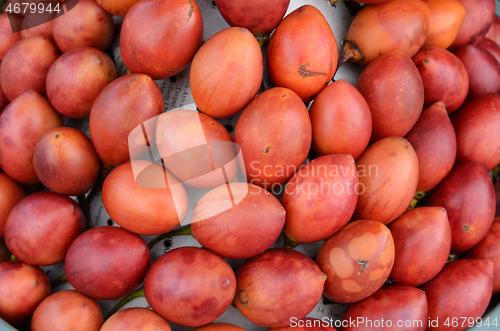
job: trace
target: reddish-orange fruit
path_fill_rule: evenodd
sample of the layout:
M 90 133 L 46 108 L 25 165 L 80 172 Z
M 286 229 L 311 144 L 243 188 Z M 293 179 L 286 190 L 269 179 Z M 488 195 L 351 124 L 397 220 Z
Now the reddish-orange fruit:
M 457 151 L 457 141 L 454 129 L 447 112 L 444 103 L 440 101 L 423 111 L 419 119 L 415 125 L 405 137 L 410 143 L 415 150 L 418 160 L 419 165 L 417 191 L 427 192 L 431 190 L 443 180 L 451 170 L 455 162 Z
M 474 44 L 483 37 L 492 25 L 495 14 L 495 0 L 458 0 L 466 7 L 467 13 L 455 39 L 449 47 L 452 51 L 468 44 Z
M 490 39 L 485 37 L 480 40 L 480 41 L 476 43 L 476 47 L 477 46 L 486 50 L 492 54 L 499 63 L 500 63 L 500 46 Z
M 230 181 L 236 176 L 238 165 L 236 158 L 237 153 L 231 136 L 225 127 L 217 121 L 202 113 L 189 110 L 181 109 L 167 112 L 158 117 L 156 124 L 156 141 L 159 153 L 167 169 L 181 181 L 191 186 L 204 189 L 211 189 Z
M 18 202 L 26 196 L 25 192 L 21 186 L 4 173 L 0 172 L 0 237 L 4 237 L 4 226 L 8 216 L 11 211 Z
M 54 128 L 63 126 L 63 122 L 61 117 L 51 106 L 49 101 L 33 90 L 28 90 L 9 104 L 2 113 L 0 117 L 0 140 L 2 147 L 0 150 L 0 166 L 8 176 L 20 183 L 27 184 L 33 184 L 39 182 L 33 167 L 32 160 L 32 155 L 37 142 L 44 133 Z
M 206 325 L 195 328 L 193 331 L 244 331 L 246 330 L 236 325 L 225 323 L 211 323 Z
M 53 25 L 53 37 L 59 49 L 64 53 L 77 47 L 88 46 L 94 47 L 104 51 L 110 46 L 114 36 L 114 27 L 113 20 L 110 14 L 103 9 L 94 1 L 79 1 L 70 11 L 55 19 Z
M 486 32 L 485 37 L 490 39 L 496 43 L 500 45 L 500 17 L 499 17 L 496 15 L 495 15 L 491 26 L 487 33 Z
M 474 160 L 480 163 L 485 169 L 488 172 L 494 169 L 500 162 L 500 132 L 497 130 L 500 125 L 500 96 L 497 94 L 486 94 L 468 100 L 461 108 L 450 117 L 456 134 L 457 144 L 457 163 L 462 163 L 470 160 Z
M 418 160 L 414 149 L 406 139 L 397 137 L 389 137 L 381 140 L 368 147 L 357 161 L 358 172 L 360 187 L 358 201 L 354 215 L 354 219 L 369 219 L 389 224 L 402 214 L 410 204 L 415 194 L 418 181 Z
M 431 14 L 428 6 L 423 2 L 419 0 L 395 0 L 384 3 L 373 5 L 365 5 L 355 17 L 351 24 L 347 33 L 346 40 L 358 46 L 360 52 L 363 56 L 360 62 L 362 65 L 366 65 L 382 55 L 392 50 L 400 50 L 411 58 L 421 48 L 425 41 L 428 33 Z M 341 62 L 347 60 L 341 57 Z
M 111 14 L 121 17 L 125 17 L 126 14 L 131 7 L 139 1 L 140 0 L 96 0 L 97 3 L 105 10 Z
M 319 251 L 316 261 L 320 268 L 328 277 L 325 284 L 324 295 L 331 300 L 342 303 L 350 303 L 362 300 L 373 294 L 384 284 L 392 269 L 395 255 L 394 242 L 391 233 L 387 227 L 381 223 L 376 221 L 362 220 L 349 223 L 341 230 L 324 242 Z
M 292 317 L 300 319 L 306 316 L 317 304 L 321 297 L 326 277 L 312 259 L 297 251 L 283 248 L 273 248 L 256 257 L 247 260 L 236 270 L 237 287 L 234 303 L 240 312 L 248 319 L 256 324 L 271 327 L 278 327 L 289 326 Z
M 421 286 L 427 297 L 430 324 L 427 326 L 427 330 L 452 330 L 461 331 L 474 326 L 479 318 L 482 316 L 486 309 L 490 300 L 493 286 L 493 262 L 488 259 L 461 259 L 447 263 L 441 272 L 429 282 Z
M 312 130 L 312 141 L 313 147 L 317 153 L 321 155 L 330 154 L 351 154 L 355 160 L 361 155 L 366 148 L 370 139 L 372 128 L 372 122 L 370 109 L 366 101 L 356 88 L 349 83 L 343 80 L 339 80 L 330 84 L 320 92 L 311 105 L 309 113 L 311 118 Z
M 143 73 L 149 75 L 155 79 L 161 79 L 173 76 L 181 72 L 190 63 L 201 44 L 203 33 L 203 22 L 200 10 L 196 1 L 188 0 L 174 0 L 172 1 L 140 1 L 129 10 L 123 22 L 120 37 L 120 52 L 126 66 L 134 73 Z
M 246 176 L 250 183 L 269 189 L 279 190 L 305 161 L 309 152 L 312 138 L 310 118 L 304 103 L 296 93 L 286 88 L 274 87 L 260 94 L 247 106 L 238 120 L 235 131 L 235 141 L 241 149 L 244 161 L 239 160 L 241 168 L 245 169 Z
M 390 277 L 397 284 L 415 286 L 419 286 L 436 276 L 446 263 L 450 252 L 452 238 L 450 224 L 448 219 L 446 210 L 441 207 L 419 207 L 406 212 L 395 221 L 388 226 L 393 236 L 395 247 L 395 259 L 393 268 Z
M 278 238 L 283 228 L 285 221 L 285 210 L 279 201 L 272 194 L 258 186 L 246 183 L 233 182 L 228 185 L 224 184 L 210 191 L 197 202 L 191 218 L 191 228 L 193 235 L 202 246 L 220 255 L 225 258 L 236 259 L 250 258 L 261 253 L 270 247 Z
M 163 96 L 157 84 L 149 76 L 141 74 L 131 74 L 116 79 L 104 88 L 94 101 L 89 118 L 89 125 L 91 138 L 99 158 L 105 163 L 114 166 L 118 165 L 130 160 L 131 156 L 139 157 L 147 152 L 144 134 L 142 130 L 134 131 L 139 134 L 129 136 L 134 129 L 148 120 L 164 112 L 164 105 Z
M 31 89 L 42 95 L 46 95 L 46 78 L 49 70 L 53 63 L 60 54 L 60 52 L 52 41 L 44 37 L 37 36 L 30 38 L 21 40 L 11 47 L 4 57 L 1 63 L 1 72 L 0 79 L 1 87 L 7 98 L 12 101 L 26 91 Z
M 222 30 L 211 37 L 200 47 L 193 59 L 190 69 L 190 85 L 192 95 L 198 109 L 202 112 L 214 118 L 224 118 L 234 115 L 240 111 L 255 97 L 262 83 L 263 71 L 263 61 L 261 49 L 255 37 L 245 28 L 234 27 Z
M 45 272 L 38 267 L 23 263 L 19 261 L 8 261 L 0 264 L 0 318 L 10 324 L 15 326 L 20 324 L 29 320 L 36 308 L 50 293 L 51 289 L 50 282 Z
M 5 54 L 15 43 L 21 39 L 21 27 L 23 16 L 13 13 L 9 13 L 5 12 L 0 15 L 0 60 L 2 60 Z M 17 32 L 13 32 L 13 27 L 14 29 Z
M 327 21 L 319 10 L 310 5 L 304 5 L 287 15 L 278 26 L 274 32 L 269 42 L 266 55 L 267 70 L 274 85 L 291 89 L 300 96 L 305 103 L 309 103 L 332 79 L 337 67 L 338 51 L 335 37 Z
M 285 14 L 288 8 L 290 0 L 276 0 L 270 2 L 266 0 L 255 0 L 251 1 L 243 0 L 216 0 L 215 2 L 220 13 L 227 23 L 233 27 L 243 27 L 247 29 L 253 34 L 268 34 L 272 32 L 281 21 Z
M 393 50 L 384 54 L 368 65 L 361 73 L 355 85 L 366 100 L 370 108 L 373 124 L 371 142 L 384 138 L 394 136 L 401 137 L 407 134 L 417 121 L 422 111 L 424 100 L 424 86 L 418 70 L 409 56 L 400 50 Z
M 124 329 L 124 330 L 145 331 L 150 331 L 154 330 L 163 331 L 171 331 L 171 328 L 168 322 L 162 317 L 153 311 L 149 309 L 141 307 L 134 307 L 121 310 L 110 316 L 102 326 L 99 331 L 112 331 Z
M 159 164 L 140 160 L 135 160 L 120 165 L 111 171 L 104 181 L 102 192 L 102 198 L 104 206 L 111 217 L 118 225 L 132 232 L 143 235 L 158 235 L 169 231 L 177 227 L 185 218 L 188 207 L 188 197 L 182 184 Z
M 36 309 L 30 323 L 30 331 L 62 331 L 84 329 L 87 331 L 99 331 L 103 322 L 103 314 L 100 306 L 96 301 L 74 290 L 63 290 L 55 293 L 44 299 Z
M 80 47 L 66 52 L 55 61 L 48 72 L 46 82 L 47 96 L 53 107 L 64 116 L 71 118 L 84 118 L 89 116 L 93 104 L 101 90 L 118 76 L 115 65 L 111 58 L 101 50 L 91 47 Z
M 433 191 L 428 201 L 429 205 L 434 206 L 444 207 L 447 211 L 452 233 L 452 242 L 451 253 L 461 253 L 470 249 L 482 240 L 490 228 L 494 218 L 495 212 L 495 191 L 491 179 L 488 174 L 478 162 L 474 161 L 469 161 L 455 166 L 450 173 Z
M 467 14 L 467 9 L 459 0 L 422 0 L 429 7 L 431 14 L 428 34 L 425 42 L 422 47 L 439 47 L 445 49 L 449 47 L 454 41 Z
M 342 315 L 341 320 L 347 327 L 342 328 L 343 331 L 366 330 L 380 330 L 387 331 L 393 329 L 397 329 L 409 331 L 424 331 L 428 323 L 428 306 L 425 292 L 412 286 L 398 285 L 391 285 L 382 288 L 369 297 L 361 301 L 350 304 Z M 357 321 L 353 325 L 352 321 Z
M 177 324 L 194 327 L 204 325 L 213 321 L 225 312 L 231 304 L 236 292 L 236 280 L 234 272 L 228 263 L 219 256 L 202 248 L 185 246 L 171 250 L 164 254 L 151 265 L 144 282 L 144 291 L 146 299 L 154 311 L 169 321 Z
M 351 155 L 344 154 L 340 155 L 325 155 L 312 160 L 303 167 L 288 181 L 283 194 L 282 203 L 286 211 L 286 220 L 283 231 L 288 240 L 295 244 L 310 243 L 321 241 L 328 238 L 345 226 L 353 214 L 358 198 L 358 194 L 360 190 L 356 165 Z

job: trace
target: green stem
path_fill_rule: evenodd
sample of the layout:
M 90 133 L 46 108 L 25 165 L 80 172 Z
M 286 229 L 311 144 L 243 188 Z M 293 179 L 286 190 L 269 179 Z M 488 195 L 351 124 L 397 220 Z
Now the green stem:
M 18 259 L 12 254 L 11 253 L 10 259 L 11 261 L 15 261 Z
M 296 247 L 300 245 L 301 244 L 294 241 L 285 235 L 283 235 L 284 239 L 284 242 L 282 248 L 294 249 Z
M 107 315 L 105 319 L 105 321 L 115 313 L 126 304 L 131 301 L 137 298 L 141 297 L 145 297 L 144 289 L 145 288 L 141 287 L 140 288 L 131 293 L 125 297 L 120 301 L 118 303 Z
M 62 275 L 53 281 L 51 283 L 51 288 L 53 289 L 58 286 L 66 282 L 67 280 L 66 274 L 64 274 Z
M 262 48 L 265 43 L 269 40 L 270 34 L 256 34 L 255 36 L 261 48 Z
M 449 256 L 446 262 L 446 263 L 450 262 L 455 258 L 456 254 L 449 254 Z
M 159 242 L 165 239 L 175 236 L 184 235 L 188 235 L 193 236 L 192 230 L 191 229 L 191 225 L 188 225 L 188 226 L 175 230 L 160 235 L 154 239 L 149 243 L 149 248 L 151 251 L 153 247 Z
M 409 211 L 413 209 L 417 206 L 418 202 L 425 197 L 426 193 L 422 191 L 416 191 L 416 192 L 412 201 L 407 209 L 407 211 Z

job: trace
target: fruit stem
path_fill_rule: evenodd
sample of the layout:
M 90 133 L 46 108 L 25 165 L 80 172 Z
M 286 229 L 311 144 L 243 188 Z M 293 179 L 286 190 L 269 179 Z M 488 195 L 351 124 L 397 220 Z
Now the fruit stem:
M 12 254 L 11 253 L 10 259 L 11 261 L 15 261 L 18 259 Z
M 270 34 L 255 34 L 255 36 L 261 48 L 262 48 L 265 43 L 269 40 Z
M 293 249 L 301 244 L 294 241 L 285 235 L 283 235 L 284 239 L 284 242 L 282 248 L 286 248 Z
M 365 58 L 363 54 L 362 54 L 358 45 L 350 41 L 347 40 L 343 42 L 343 50 L 339 58 L 339 60 L 338 67 L 339 67 L 343 64 L 348 61 L 356 63 L 357 62 L 363 61 Z
M 53 289 L 58 286 L 62 284 L 67 281 L 67 279 L 66 274 L 62 274 L 62 275 L 51 282 L 51 288 Z
M 418 202 L 425 197 L 426 193 L 422 191 L 416 191 L 416 192 L 413 199 L 410 204 L 406 211 L 409 211 L 413 209 L 417 206 Z
M 456 256 L 456 254 L 449 254 L 448 258 L 446 262 L 447 263 L 452 261 Z
M 136 290 L 128 295 L 118 302 L 116 306 L 114 306 L 112 310 L 109 312 L 105 318 L 105 321 L 115 313 L 126 304 L 131 301 L 137 298 L 141 297 L 145 297 L 144 289 L 145 288 L 141 287 Z
M 184 235 L 188 235 L 193 236 L 193 234 L 191 228 L 191 224 L 187 226 L 176 230 L 175 229 L 171 231 L 158 236 L 149 243 L 149 248 L 150 250 L 159 242 L 167 238 L 169 238 L 175 236 Z

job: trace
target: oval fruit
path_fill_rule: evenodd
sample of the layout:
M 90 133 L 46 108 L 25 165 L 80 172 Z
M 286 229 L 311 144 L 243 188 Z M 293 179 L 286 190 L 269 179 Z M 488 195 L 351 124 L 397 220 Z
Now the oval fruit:
M 32 161 L 32 154 L 36 144 L 42 135 L 51 129 L 63 126 L 63 122 L 61 117 L 51 106 L 48 100 L 33 90 L 28 90 L 9 104 L 0 116 L 0 141 L 2 145 L 0 149 L 0 166 L 9 177 L 22 184 L 34 184 L 39 182 L 33 167 Z M 24 128 L 30 128 L 26 131 Z
M 149 266 L 150 258 L 149 248 L 142 238 L 122 228 L 111 226 L 100 226 L 86 231 L 73 242 L 67 252 L 64 266 L 66 276 L 70 285 L 77 291 L 94 299 L 111 300 L 123 297 L 139 286 L 143 280 Z
M 307 256 L 297 251 L 283 248 L 273 248 L 256 257 L 247 260 L 236 270 L 237 286 L 234 303 L 240 312 L 248 319 L 256 324 L 271 327 L 279 327 L 288 326 L 292 317 L 303 318 L 315 307 L 321 297 L 326 277 L 315 263 Z
M 450 252 L 452 238 L 450 224 L 447 215 L 446 209 L 439 207 L 419 207 L 406 212 L 395 221 L 388 226 L 393 236 L 395 247 L 395 259 L 393 268 L 390 277 L 397 284 L 413 286 L 419 286 L 436 276 L 446 263 Z
M 147 152 L 144 134 L 141 129 L 139 135 L 128 138 L 132 130 L 146 121 L 164 112 L 164 103 L 163 96 L 157 84 L 149 76 L 141 74 L 131 74 L 120 77 L 109 84 L 102 90 L 93 103 L 89 119 L 89 129 L 93 144 L 100 159 L 108 165 L 116 166 L 130 160 L 131 156 L 141 156 Z M 131 140 L 135 144 L 130 144 Z
M 246 173 L 248 182 L 268 189 L 280 188 L 298 169 L 305 161 L 309 152 L 312 138 L 310 118 L 306 107 L 298 95 L 291 90 L 280 87 L 274 87 L 258 95 L 245 109 L 238 120 L 235 131 L 235 141 L 241 149 L 243 156 L 243 161 L 239 160 L 240 166 Z
M 490 228 L 494 218 L 495 212 L 495 191 L 491 179 L 488 174 L 478 162 L 474 161 L 469 161 L 455 166 L 444 180 L 433 190 L 428 201 L 429 205 L 443 207 L 447 210 L 452 232 L 452 240 L 451 253 L 461 253 L 473 247 L 482 240 Z
M 369 219 L 389 224 L 402 214 L 410 204 L 415 194 L 418 181 L 418 160 L 414 149 L 406 139 L 397 137 L 389 137 L 378 141 L 368 148 L 357 161 L 358 172 L 360 187 L 358 201 L 354 215 L 354 219 Z
M 316 261 L 320 268 L 328 277 L 325 284 L 324 295 L 331 300 L 342 303 L 350 303 L 359 301 L 373 294 L 384 284 L 392 269 L 394 261 L 394 243 L 391 233 L 387 227 L 380 222 L 367 220 L 353 221 L 323 243 L 319 251 Z
M 457 141 L 454 129 L 443 102 L 438 102 L 423 111 L 419 119 L 415 125 L 405 137 L 410 142 L 416 153 L 419 165 L 417 191 L 427 192 L 431 190 L 443 180 L 451 170 L 455 162 L 457 151 Z
M 134 73 L 144 73 L 156 80 L 173 76 L 181 72 L 190 63 L 201 44 L 203 33 L 203 22 L 201 13 L 196 1 L 186 0 L 174 0 L 172 1 L 140 1 L 129 10 L 123 22 L 120 35 L 120 53 L 126 66 Z
M 245 259 L 258 255 L 270 247 L 278 238 L 285 222 L 285 211 L 279 200 L 266 190 L 251 184 L 234 182 L 216 187 L 203 196 L 195 206 L 191 219 L 191 231 L 198 242 L 204 247 L 226 258 L 233 259 Z
M 337 68 L 338 54 L 336 39 L 327 21 L 321 12 L 312 5 L 304 5 L 290 13 L 283 19 L 274 32 L 269 42 L 266 55 L 267 70 L 274 85 L 291 89 L 307 104 L 330 82 Z
M 418 70 L 409 56 L 400 50 L 393 50 L 382 55 L 368 65 L 361 73 L 356 82 L 355 86 L 366 100 L 370 108 L 373 126 L 371 139 L 372 143 L 383 138 L 395 136 L 402 137 L 407 134 L 417 121 L 422 111 L 424 100 L 424 86 Z
M 174 229 L 184 220 L 188 207 L 188 197 L 184 188 L 181 183 L 159 164 L 140 160 L 135 160 L 120 165 L 112 170 L 105 179 L 102 190 L 102 199 L 104 207 L 112 219 L 120 226 L 132 232 L 142 235 L 158 235 Z
M 352 216 L 358 199 L 359 183 L 355 161 L 351 155 L 325 155 L 312 160 L 297 171 L 288 182 L 283 193 L 282 204 L 286 211 L 286 220 L 283 230 L 286 239 L 294 244 L 311 243 L 325 240 L 345 226 Z
M 351 154 L 355 160 L 361 155 L 366 148 L 370 139 L 372 128 L 372 120 L 369 106 L 364 98 L 354 86 L 343 80 L 337 80 L 326 87 L 319 93 L 312 103 L 309 111 L 312 127 L 312 142 L 314 150 L 320 155 L 331 154 Z
M 213 118 L 225 118 L 234 115 L 243 109 L 255 96 L 258 92 L 262 83 L 263 71 L 263 61 L 261 49 L 255 37 L 245 28 L 234 27 L 221 30 L 206 41 L 195 54 L 190 69 L 190 85 L 192 96 L 199 110 Z
M 422 48 L 429 47 L 438 47 L 442 49 L 448 48 L 454 41 L 467 14 L 467 9 L 460 1 L 456 0 L 422 0 L 429 7 L 431 15 L 428 34 Z
M 113 331 L 123 329 L 123 330 L 146 331 L 158 330 L 159 331 L 171 331 L 171 327 L 167 321 L 155 312 L 149 309 L 141 307 L 134 307 L 121 310 L 110 316 L 102 326 L 99 331 Z
M 236 288 L 236 279 L 233 271 L 227 262 L 217 255 L 201 248 L 186 246 L 171 250 L 164 254 L 151 265 L 144 282 L 144 291 L 146 299 L 154 311 L 169 321 L 177 324 L 194 327 L 204 325 L 213 321 L 226 311 L 234 297 Z

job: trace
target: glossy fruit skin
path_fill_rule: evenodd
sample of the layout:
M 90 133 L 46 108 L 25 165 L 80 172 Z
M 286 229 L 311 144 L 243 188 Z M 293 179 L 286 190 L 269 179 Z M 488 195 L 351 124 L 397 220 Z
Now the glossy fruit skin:
M 456 133 L 457 141 L 457 163 L 462 163 L 471 160 L 476 160 L 484 167 L 487 172 L 493 170 L 500 162 L 500 150 L 499 133 L 497 129 L 500 124 L 500 96 L 497 94 L 485 94 L 468 100 L 451 118 Z
M 7 13 L 8 12 L 3 12 L 0 16 L 0 60 L 2 60 L 5 54 L 15 43 L 21 39 L 21 32 L 17 32 L 13 33 L 11 22 Z M 13 23 L 20 28 L 22 23 L 23 16 L 13 13 L 10 14 Z
M 195 54 L 190 69 L 190 88 L 195 103 L 200 111 L 214 118 L 225 118 L 234 115 L 242 110 L 257 94 L 262 83 L 263 71 L 263 61 L 261 49 L 257 40 L 251 32 L 245 28 L 231 27 L 220 31 L 208 39 Z
M 111 300 L 123 297 L 139 286 L 143 280 L 149 266 L 150 258 L 149 248 L 142 238 L 122 228 L 111 226 L 101 226 L 86 231 L 73 242 L 67 252 L 65 262 L 65 273 L 70 284 L 77 291 L 94 299 Z
M 153 311 L 149 309 L 141 307 L 134 307 L 121 310 L 112 315 L 102 326 L 102 327 L 99 331 L 131 330 L 138 331 L 154 331 L 158 330 L 167 331 L 171 331 L 171 328 L 168 322 L 162 317 Z
M 467 14 L 467 9 L 459 0 L 424 0 L 423 2 L 429 7 L 431 14 L 427 38 L 422 47 L 438 47 L 442 49 L 446 49 L 452 44 L 456 37 L 463 21 Z
M 132 72 L 150 75 L 155 80 L 173 76 L 181 72 L 190 63 L 201 44 L 203 33 L 203 22 L 200 10 L 196 1 L 187 0 L 159 1 L 143 0 L 138 2 L 128 11 L 123 23 L 120 36 L 120 52 L 125 64 Z
M 245 331 L 245 329 L 235 325 L 227 323 L 211 323 L 206 325 L 195 328 L 193 331 Z
M 403 137 L 415 124 L 421 114 L 424 102 L 424 86 L 418 70 L 409 56 L 400 50 L 392 50 L 380 56 L 363 70 L 357 80 L 355 86 L 367 101 L 371 111 L 373 124 L 371 142 L 392 136 Z
M 406 212 L 395 221 L 388 226 L 394 239 L 395 249 L 395 257 L 394 266 L 389 277 L 394 280 L 395 284 L 414 286 L 419 286 L 436 276 L 446 263 L 450 252 L 452 237 L 450 224 L 447 215 L 446 209 L 439 207 L 419 207 Z
M 82 211 L 76 202 L 68 197 L 51 192 L 36 192 L 21 200 L 12 210 L 7 219 L 5 226 L 5 238 L 7 246 L 14 256 L 25 263 L 41 266 L 51 265 L 62 262 L 65 258 L 66 252 L 72 243 L 85 229 L 85 219 Z
M 44 185 L 52 191 L 58 193 L 71 196 L 77 196 L 85 194 L 94 186 L 99 174 L 100 161 L 90 139 L 83 133 L 76 129 L 68 127 L 61 127 L 46 132 L 38 141 L 33 152 L 33 165 L 36 175 Z
M 347 33 L 346 40 L 353 42 L 360 47 L 360 51 L 364 56 L 364 60 L 360 62 L 363 65 L 367 65 L 380 56 L 392 50 L 400 50 L 411 58 L 417 52 L 425 42 L 428 33 L 431 14 L 427 5 L 419 0 L 397 0 L 380 4 L 364 6 L 356 16 L 352 22 Z
M 19 261 L 8 261 L 0 264 L 0 318 L 10 324 L 15 326 L 29 320 L 36 308 L 50 293 L 51 289 L 50 282 L 46 274 L 38 267 L 23 263 Z
M 466 258 L 474 258 L 476 259 L 487 258 L 493 261 L 494 267 L 493 278 L 493 287 L 492 294 L 494 295 L 500 293 L 500 224 L 500 217 L 496 217 L 491 227 L 486 235 L 479 243 L 466 253 Z
M 365 99 L 354 86 L 344 80 L 337 80 L 326 87 L 318 94 L 312 103 L 309 112 L 311 118 L 312 130 L 312 142 L 314 150 L 320 155 L 331 154 L 350 154 L 356 160 L 366 148 L 370 139 L 372 128 L 372 122 L 370 109 Z
M 11 47 L 2 60 L 0 81 L 2 89 L 7 98 L 12 101 L 26 91 L 31 89 L 34 90 L 42 95 L 46 95 L 46 79 L 49 69 L 60 53 L 54 43 L 45 37 L 36 36 L 31 38 L 21 40 Z
M 235 182 L 229 184 L 230 195 L 226 183 L 210 191 L 197 202 L 191 218 L 191 228 L 193 235 L 202 246 L 226 258 L 235 259 L 244 259 L 253 257 L 265 251 L 278 239 L 285 223 L 285 210 L 277 198 L 262 188 L 253 184 Z M 235 205 L 231 205 L 234 200 Z
M 168 251 L 152 264 L 146 276 L 144 284 L 144 290 L 146 298 L 153 310 L 166 319 L 174 323 L 191 327 L 204 325 L 213 321 L 226 311 L 234 297 L 236 289 L 236 279 L 233 271 L 227 262 L 217 255 L 201 248 L 185 246 Z
M 169 184 L 165 183 L 165 173 L 161 165 L 147 161 L 137 160 L 127 162 L 113 169 L 106 178 L 103 185 L 102 194 L 103 205 L 113 220 L 122 227 L 132 232 L 142 235 L 158 235 L 174 229 L 184 220 L 188 207 L 188 197 L 183 186 L 165 169 Z
M 292 330 L 301 331 L 337 331 L 329 322 L 327 323 L 318 319 L 306 317 L 302 319 L 292 318 L 290 322 L 290 326 L 281 327 L 277 328 L 271 328 L 267 331 L 294 331 Z
M 286 220 L 283 230 L 284 235 L 294 243 L 311 243 L 321 241 L 330 237 L 346 225 L 350 219 L 355 209 L 358 198 L 359 182 L 356 165 L 351 155 L 345 154 L 325 155 L 312 160 L 296 172 L 288 182 L 283 193 L 282 203 L 286 211 Z
M 109 56 L 101 50 L 91 47 L 80 47 L 72 50 L 65 53 L 54 62 L 47 75 L 47 97 L 55 109 L 64 116 L 71 118 L 84 118 L 89 116 L 94 101 L 103 88 L 118 76 L 115 65 Z
M 96 0 L 97 3 L 105 10 L 111 14 L 112 14 L 119 17 L 125 17 L 125 16 L 128 11 L 133 5 L 139 1 L 140 0 Z
M 358 169 L 359 182 L 361 187 L 358 202 L 354 214 L 354 219 L 368 219 L 378 221 L 388 225 L 405 211 L 411 202 L 415 194 L 418 181 L 418 160 L 414 149 L 406 139 L 397 137 L 389 137 L 378 141 L 369 147 L 356 162 Z
M 438 101 L 444 101 L 448 113 L 452 113 L 462 105 L 467 96 L 469 88 L 469 77 L 466 68 L 459 58 L 452 53 L 444 49 L 437 47 L 424 47 L 412 58 L 419 72 L 423 82 L 424 90 L 424 107 L 426 108 L 431 106 Z
M 291 89 L 307 104 L 330 82 L 337 68 L 338 52 L 336 40 L 331 28 L 321 12 L 312 5 L 304 5 L 287 15 L 277 27 L 269 41 L 266 56 L 267 70 L 274 85 Z
M 311 145 L 312 135 L 311 123 L 307 109 L 298 95 L 291 90 L 280 87 L 274 87 L 258 95 L 244 110 L 237 123 L 235 131 L 235 142 L 240 146 L 243 156 L 244 163 L 239 161 L 241 168 L 245 169 L 248 182 L 268 189 L 272 189 L 284 184 L 293 175 L 306 159 Z
M 224 126 L 214 119 L 200 112 L 182 109 L 167 112 L 158 117 L 156 123 L 156 141 L 159 153 L 166 167 L 170 171 L 181 181 L 188 185 L 198 188 L 211 189 L 223 184 L 230 181 L 235 177 L 238 170 L 236 156 L 238 152 L 230 134 Z M 222 168 L 224 168 L 225 176 Z
M 499 93 L 500 89 L 500 64 L 490 52 L 482 48 L 470 44 L 457 49 L 454 53 L 463 63 L 467 71 L 469 78 L 469 83 L 468 98 L 472 98 L 479 95 L 491 93 Z
M 268 34 L 272 32 L 281 21 L 285 14 L 288 8 L 290 0 L 280 0 L 270 2 L 266 0 L 247 1 L 243 0 L 217 0 L 215 2 L 220 13 L 226 22 L 233 27 L 237 26 L 246 28 L 253 34 Z
M 279 327 L 288 326 L 292 317 L 303 318 L 312 310 L 320 299 L 326 277 L 315 263 L 308 257 L 300 252 L 284 248 L 272 248 L 260 255 L 251 259 L 246 260 L 236 271 L 237 284 L 236 295 L 234 303 L 240 312 L 249 320 L 257 324 L 270 327 Z M 281 282 L 275 282 L 278 278 Z
M 12 179 L 4 173 L 0 172 L 0 237 L 4 237 L 4 226 L 8 216 L 11 211 L 18 202 L 26 196 L 24 189 L 17 183 Z
M 324 295 L 331 300 L 342 303 L 350 303 L 359 301 L 373 294 L 384 284 L 392 269 L 394 261 L 394 241 L 388 228 L 380 222 L 368 220 L 353 221 L 323 243 L 320 249 L 316 261 L 320 268 L 328 277 L 325 284 Z
M 455 131 L 448 115 L 444 102 L 437 102 L 423 111 L 419 119 L 415 125 L 405 137 L 410 143 L 415 150 L 419 164 L 417 191 L 428 192 L 440 183 L 451 170 L 455 162 L 457 151 L 457 141 Z
M 439 323 L 428 326 L 428 330 L 464 330 L 476 323 L 469 324 L 473 319 L 475 320 L 484 314 L 490 300 L 493 286 L 493 262 L 488 259 L 461 259 L 447 263 L 441 272 L 429 282 L 421 286 L 427 297 L 429 310 L 429 320 L 436 320 L 438 317 Z M 448 318 L 451 323 L 454 317 L 460 321 L 455 328 L 450 322 L 450 327 L 443 324 Z M 465 318 L 467 318 L 467 322 L 462 324 Z
M 38 306 L 33 314 L 30 326 L 30 331 L 59 331 L 76 330 L 99 331 L 103 321 L 103 314 L 100 306 L 96 301 L 73 290 L 64 290 L 55 293 L 44 299 Z
M 412 286 L 400 285 L 390 285 L 380 289 L 369 297 L 361 301 L 350 304 L 344 312 L 340 319 L 350 321 L 355 320 L 360 322 L 362 317 L 364 321 L 354 326 L 347 323 L 348 327 L 342 327 L 343 331 L 364 329 L 362 330 L 391 330 L 397 327 L 401 330 L 416 331 L 424 331 L 428 323 L 428 306 L 425 292 Z M 375 321 L 378 321 L 382 327 L 374 327 Z M 411 322 L 410 326 L 404 323 L 410 323 Z M 368 320 L 372 321 L 371 325 Z
M 92 107 L 89 119 L 90 134 L 96 151 L 103 162 L 109 165 L 115 166 L 130 160 L 130 155 L 139 156 L 147 152 L 142 131 L 135 137 L 128 137 L 133 129 L 155 116 L 160 115 L 164 110 L 164 103 L 163 96 L 158 86 L 151 77 L 141 74 L 130 74 L 118 78 L 106 86 L 96 98 Z M 135 144 L 130 144 L 131 140 Z
M 48 100 L 33 90 L 28 90 L 8 105 L 0 117 L 0 140 L 2 147 L 0 150 L 0 166 L 9 177 L 22 184 L 33 184 L 39 182 L 31 162 L 32 154 L 36 144 L 40 138 L 45 132 L 64 125 L 61 117 L 51 106 Z
M 452 240 L 451 253 L 461 253 L 471 248 L 484 238 L 493 221 L 495 213 L 495 191 L 491 180 L 488 174 L 478 162 L 474 161 L 469 161 L 455 166 L 450 173 L 433 191 L 429 199 L 429 205 L 443 207 L 447 210 L 452 232 Z
M 499 45 L 494 41 L 488 38 L 484 37 L 478 42 L 475 45 L 486 50 L 492 54 L 499 63 L 500 63 L 500 45 Z
M 467 8 L 467 14 L 454 41 L 448 48 L 452 51 L 468 44 L 474 44 L 486 34 L 492 24 L 495 13 L 495 0 L 458 0 Z
M 114 35 L 114 27 L 113 20 L 110 14 L 104 10 L 94 1 L 79 1 L 73 9 L 63 15 L 56 18 L 53 24 L 53 35 L 55 42 L 60 50 L 64 53 L 77 47 L 88 46 L 94 47 L 104 51 L 110 46 Z

